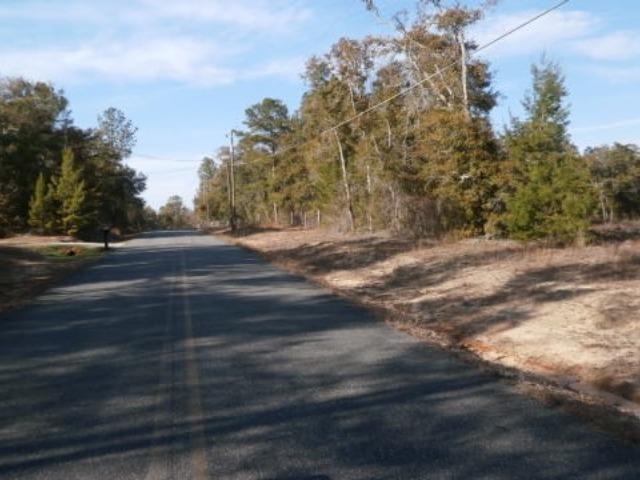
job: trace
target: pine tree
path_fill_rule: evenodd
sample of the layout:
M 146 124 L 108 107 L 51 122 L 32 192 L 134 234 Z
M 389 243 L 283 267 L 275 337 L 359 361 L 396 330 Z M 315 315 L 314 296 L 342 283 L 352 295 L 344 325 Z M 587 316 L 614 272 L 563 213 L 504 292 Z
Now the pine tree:
M 28 225 L 30 204 L 34 186 L 40 173 L 47 175 L 52 165 L 49 160 L 58 153 L 58 146 L 68 115 L 67 102 L 62 92 L 43 82 L 33 82 L 20 78 L 2 78 L 0 80 L 0 143 L 0 230 L 3 226 L 9 231 L 21 231 Z
M 567 131 L 569 111 L 564 102 L 567 92 L 561 72 L 558 66 L 543 59 L 540 65 L 532 67 L 533 90 L 523 103 L 527 116 L 526 120 L 513 119 L 511 127 L 505 134 L 505 144 L 512 167 L 515 188 L 507 200 L 506 224 L 511 236 L 520 239 L 533 239 L 546 238 L 558 243 L 570 242 L 583 234 L 588 226 L 593 206 L 593 196 L 590 186 L 588 169 L 571 143 Z
M 29 225 L 37 232 L 41 234 L 45 233 L 47 220 L 46 189 L 46 185 L 43 173 L 40 173 L 35 184 L 34 192 L 29 205 Z
M 60 233 L 61 229 L 60 214 L 60 203 L 57 194 L 57 180 L 54 176 L 48 184 L 44 200 L 46 212 L 44 227 L 44 231 L 47 233 Z
M 86 205 L 86 191 L 84 182 L 81 178 L 81 174 L 80 170 L 75 168 L 73 152 L 69 149 L 64 149 L 62 156 L 61 175 L 57 183 L 55 194 L 59 202 L 59 216 L 61 228 L 65 234 L 75 236 L 88 224 L 88 217 Z
M 58 203 L 55 197 L 55 182 L 51 183 L 47 186 L 44 178 L 44 174 L 40 173 L 34 189 L 33 195 L 29 204 L 29 225 L 38 233 L 42 234 L 56 232 L 59 224 L 57 216 L 58 214 L 56 206 Z
M 291 120 L 286 106 L 280 99 L 266 98 L 259 103 L 253 105 L 245 110 L 246 118 L 244 122 L 248 129 L 246 132 L 240 132 L 240 140 L 237 152 L 238 156 L 242 157 L 248 168 L 238 173 L 243 181 L 243 188 L 246 201 L 241 202 L 247 211 L 243 214 L 247 219 L 259 217 L 267 218 L 271 215 L 274 225 L 280 222 L 279 211 L 283 198 L 283 185 L 281 156 L 275 156 L 284 138 L 291 131 Z
M 30 203 L 29 208 L 29 224 L 38 234 L 55 233 L 59 231 L 60 224 L 59 217 L 59 203 L 56 193 L 56 182 L 54 178 L 47 186 L 44 175 L 45 174 L 41 173 L 38 177 Z

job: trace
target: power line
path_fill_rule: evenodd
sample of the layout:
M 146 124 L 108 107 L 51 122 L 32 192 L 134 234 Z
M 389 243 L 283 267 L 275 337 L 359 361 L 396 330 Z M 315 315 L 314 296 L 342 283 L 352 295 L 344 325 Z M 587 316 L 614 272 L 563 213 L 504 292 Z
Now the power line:
M 183 168 L 168 170 L 157 171 L 153 172 L 153 175 L 171 174 L 175 173 L 186 172 L 193 172 L 193 168 L 189 167 L 185 167 Z
M 190 163 L 199 162 L 203 159 L 186 159 L 164 158 L 152 155 L 141 153 L 135 153 L 129 158 L 136 157 L 149 160 L 165 162 L 186 163 Z
M 405 95 L 438 75 L 443 71 L 449 70 L 458 64 L 458 59 L 448 64 L 437 72 L 428 76 L 416 83 L 385 99 L 341 122 L 321 132 L 318 136 L 322 136 L 352 122 L 400 97 Z M 471 57 L 520 30 L 569 2 L 571 0 L 562 0 L 562 1 L 524 22 L 502 34 L 485 44 L 477 48 L 470 56 Z
M 487 43 L 477 49 L 474 54 L 480 51 L 488 48 L 510 35 L 525 27 L 552 12 L 567 4 L 571 0 L 564 0 L 551 7 L 521 24 L 506 32 Z
M 287 146 L 276 152 L 267 156 L 270 158 L 284 153 L 288 151 L 305 145 L 354 121 L 407 94 L 435 77 L 457 65 L 460 60 L 456 59 L 440 69 L 436 72 L 411 85 L 358 113 L 332 126 L 325 129 L 310 139 L 300 143 Z M 510 29 L 486 43 L 482 45 L 468 56 L 471 57 L 501 41 L 545 16 L 567 4 L 571 0 L 562 0 L 549 8 Z
M 228 172 L 229 178 L 228 176 L 229 187 L 230 217 L 229 221 L 232 232 L 235 232 L 237 227 L 236 222 L 236 207 L 235 200 L 236 202 L 235 185 L 235 167 L 234 162 L 235 158 L 234 137 L 235 130 L 231 129 L 229 136 L 230 143 L 229 146 L 230 148 L 229 153 Z

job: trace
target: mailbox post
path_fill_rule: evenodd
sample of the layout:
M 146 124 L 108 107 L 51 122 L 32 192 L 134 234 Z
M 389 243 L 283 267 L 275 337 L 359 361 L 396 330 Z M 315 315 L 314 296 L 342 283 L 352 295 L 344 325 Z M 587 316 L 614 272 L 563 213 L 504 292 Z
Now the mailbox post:
M 110 227 L 108 226 L 103 226 L 102 231 L 103 235 L 104 249 L 107 250 L 109 249 L 109 244 L 108 246 Z

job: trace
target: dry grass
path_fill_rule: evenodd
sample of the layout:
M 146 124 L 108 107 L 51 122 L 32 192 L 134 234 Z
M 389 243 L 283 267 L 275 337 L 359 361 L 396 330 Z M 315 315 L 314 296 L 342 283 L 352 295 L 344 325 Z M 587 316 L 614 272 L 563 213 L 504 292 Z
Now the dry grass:
M 54 283 L 86 263 L 100 256 L 102 252 L 99 248 L 74 245 L 70 246 L 60 245 L 50 245 L 50 241 L 59 241 L 59 238 L 29 236 L 3 240 L 0 244 L 0 297 L 0 313 L 22 305 Z
M 447 243 L 425 242 L 421 244 L 387 235 L 344 236 L 317 231 L 288 230 L 259 232 L 233 238 L 236 242 L 262 253 L 269 259 L 289 269 L 306 275 L 358 301 L 393 312 L 401 327 L 417 335 L 465 348 L 487 360 L 545 377 L 574 389 L 596 389 L 614 394 L 619 398 L 640 404 L 640 239 L 634 238 L 581 248 L 555 249 L 525 246 L 509 241 L 468 240 Z

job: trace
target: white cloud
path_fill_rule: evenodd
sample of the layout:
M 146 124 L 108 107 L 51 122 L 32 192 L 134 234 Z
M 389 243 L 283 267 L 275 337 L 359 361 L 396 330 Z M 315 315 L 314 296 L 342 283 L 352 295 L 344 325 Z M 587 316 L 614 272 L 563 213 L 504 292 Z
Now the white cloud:
M 250 36 L 254 30 L 283 33 L 286 29 L 293 29 L 308 17 L 308 11 L 297 7 L 276 8 L 281 2 L 268 3 L 263 1 L 251 2 L 240 0 L 234 3 L 218 1 L 188 0 L 169 2 L 157 0 L 140 0 L 136 2 L 86 3 L 72 0 L 59 8 L 40 2 L 26 2 L 12 9 L 0 6 L 0 17 L 19 21 L 46 20 L 67 22 L 70 27 L 49 45 L 27 43 L 17 47 L 5 41 L 0 46 L 0 74 L 50 80 L 59 83 L 86 83 L 98 81 L 119 82 L 137 82 L 168 81 L 192 85 L 207 86 L 227 85 L 236 81 L 267 77 L 277 77 L 293 81 L 302 70 L 303 61 L 297 57 L 268 61 L 255 60 L 258 44 L 239 40 Z M 92 21 L 105 23 L 92 29 L 90 34 L 73 32 L 74 25 Z M 217 24 L 205 33 L 193 29 L 191 23 Z M 189 22 L 189 35 L 179 23 L 182 19 Z
M 640 56 L 640 32 L 624 31 L 618 31 L 599 37 L 595 37 L 581 40 L 574 43 L 574 49 L 579 53 L 587 57 L 598 60 L 628 60 Z
M 200 22 L 220 23 L 230 25 L 237 25 L 245 28 L 277 31 L 309 19 L 310 11 L 304 8 L 288 5 L 280 1 L 256 1 L 236 0 L 232 2 L 224 0 L 182 0 L 177 2 L 162 0 L 140 0 L 141 4 L 146 7 L 146 11 L 152 15 L 164 18 L 179 19 Z
M 75 47 L 55 47 L 44 49 L 0 50 L 2 60 L 2 76 L 23 76 L 30 79 L 45 79 L 58 83 L 86 84 L 92 82 L 126 82 L 143 83 L 157 81 L 167 81 L 205 87 L 211 87 L 230 84 L 234 82 L 267 77 L 276 77 L 291 81 L 297 81 L 304 65 L 304 59 L 297 57 L 273 60 L 257 66 L 238 67 L 224 66 L 233 51 L 211 42 L 207 43 L 193 38 L 153 38 L 131 43 L 88 44 Z
M 76 22 L 89 22 L 104 21 L 105 17 L 96 6 L 85 2 L 69 1 L 63 6 L 51 2 L 41 1 L 25 1 L 18 4 L 0 6 L 0 19 L 7 21 L 11 20 L 16 21 L 32 21 L 63 22 L 67 23 Z
M 3 74 L 26 76 L 30 78 L 41 78 L 67 82 L 85 82 L 98 80 L 143 82 L 157 80 L 165 80 L 195 84 L 210 85 L 228 84 L 237 76 L 232 70 L 217 65 L 217 57 L 221 56 L 218 47 L 214 44 L 201 42 L 191 38 L 154 38 L 128 42 L 110 42 L 81 45 L 74 47 L 61 47 L 0 51 L 3 59 Z
M 235 82 L 270 77 L 275 77 L 290 81 L 297 81 L 305 63 L 297 57 L 275 60 L 256 67 L 226 67 L 223 61 L 216 60 L 215 45 L 206 45 L 191 39 L 174 40 L 159 39 L 142 43 L 134 47 L 127 47 L 120 44 L 114 44 L 104 48 L 95 45 L 76 48 L 57 48 L 0 52 L 3 61 L 0 73 L 4 76 L 22 76 L 32 80 L 46 80 L 61 84 L 83 84 L 99 82 L 119 83 L 123 82 L 144 83 L 159 81 L 167 81 L 203 87 L 213 87 L 231 84 Z
M 494 57 L 501 57 L 523 55 L 541 52 L 544 50 L 551 51 L 561 43 L 580 38 L 589 34 L 599 24 L 599 20 L 589 12 L 581 11 L 565 11 L 559 10 L 551 13 L 518 31 L 486 50 L 486 55 Z M 471 33 L 480 46 L 493 40 L 535 16 L 539 11 L 523 11 L 513 14 L 501 14 L 490 16 Z
M 66 0 L 63 4 L 40 0 L 26 0 L 17 5 L 5 6 L 0 5 L 0 19 L 7 20 L 52 22 L 70 24 L 95 24 L 110 25 L 122 23 L 131 24 L 151 24 L 168 20 L 172 22 L 183 21 L 234 26 L 271 33 L 281 33 L 309 19 L 312 12 L 307 8 L 280 0 L 236 0 L 232 2 L 227 0 L 113 0 L 109 2 L 78 0 Z
M 618 130 L 623 128 L 636 126 L 640 124 L 640 117 L 636 118 L 633 118 L 620 121 L 605 123 L 597 125 L 586 126 L 582 127 L 575 127 L 571 130 L 576 133 L 587 133 L 603 131 L 612 130 Z
M 182 0 L 178 2 L 159 0 L 92 2 L 69 0 L 62 5 L 38 1 L 25 1 L 10 8 L 0 6 L 0 18 L 18 29 L 22 25 L 33 27 L 33 22 L 48 21 L 60 34 L 47 45 L 35 41 L 18 45 L 5 41 L 0 43 L 0 74 L 24 76 L 33 79 L 46 79 L 57 83 L 120 82 L 143 82 L 164 81 L 210 87 L 263 77 L 278 77 L 291 80 L 301 71 L 301 62 L 297 57 L 265 62 L 256 62 L 258 48 L 266 48 L 260 38 L 292 32 L 309 18 L 310 12 L 299 5 L 281 0 L 237 0 L 233 2 L 218 0 Z
M 167 81 L 207 87 L 231 84 L 236 81 L 268 77 L 278 77 L 288 80 L 296 80 L 304 65 L 304 59 L 297 57 L 274 60 L 256 66 L 238 67 L 226 66 L 230 61 L 248 53 L 243 46 L 222 44 L 213 40 L 204 41 L 196 37 L 158 37 L 86 43 L 75 46 L 54 46 L 46 48 L 24 48 L 17 50 L 0 47 L 0 55 L 3 59 L 0 74 L 10 76 L 24 76 L 31 79 L 45 79 L 59 83 L 86 83 L 98 81 L 140 83 L 158 81 Z
M 589 72 L 614 84 L 622 84 L 635 83 L 640 81 L 640 66 L 624 66 L 616 67 L 609 65 L 604 66 L 600 65 L 589 68 Z
M 241 78 L 244 80 L 266 77 L 277 77 L 287 79 L 293 81 L 300 81 L 300 76 L 304 71 L 306 57 L 297 56 L 299 57 L 283 58 L 272 60 L 247 70 L 241 74 Z

